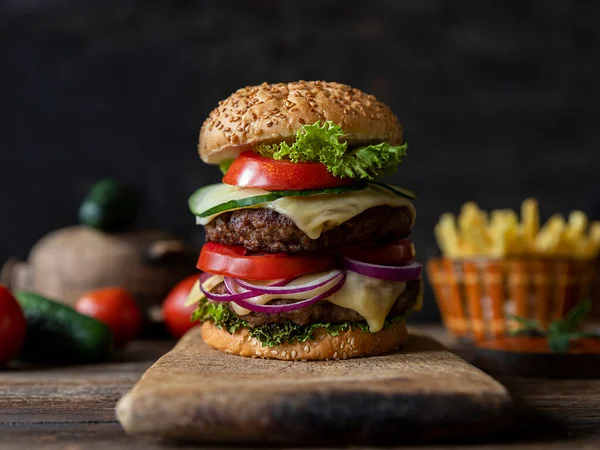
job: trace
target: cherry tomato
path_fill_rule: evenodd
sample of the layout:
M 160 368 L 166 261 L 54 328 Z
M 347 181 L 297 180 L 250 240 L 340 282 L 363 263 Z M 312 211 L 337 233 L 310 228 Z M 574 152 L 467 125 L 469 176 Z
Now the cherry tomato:
M 165 323 L 167 328 L 173 336 L 178 338 L 182 336 L 191 328 L 199 324 L 198 322 L 191 322 L 191 316 L 197 306 L 196 303 L 186 307 L 184 304 L 193 286 L 199 279 L 198 275 L 191 275 L 178 283 L 167 295 L 162 305 L 162 310 Z
M 396 265 L 406 263 L 415 259 L 415 254 L 414 247 L 411 241 L 407 239 L 397 241 L 381 245 L 362 245 L 346 247 L 340 250 L 340 253 L 351 258 L 367 263 L 385 265 Z
M 254 187 L 269 190 L 297 190 L 333 187 L 347 184 L 356 181 L 348 178 L 338 178 L 331 174 L 323 164 L 310 162 L 304 163 L 295 163 L 288 160 L 277 160 L 261 156 L 251 151 L 245 151 L 240 154 L 231 165 L 223 179 L 223 183 L 243 187 Z
M 112 331 L 116 349 L 122 347 L 137 336 L 141 327 L 142 317 L 140 310 L 132 295 L 122 288 L 114 287 L 109 287 L 88 292 L 78 299 L 76 303 L 75 308 L 79 313 L 90 316 L 106 324 Z
M 241 246 L 231 246 L 210 242 L 203 246 L 198 262 L 197 268 L 205 272 L 250 280 L 270 280 L 296 277 L 304 274 L 324 271 L 334 266 L 335 256 L 326 254 L 317 256 L 293 256 L 282 253 L 274 254 L 246 255 L 246 250 Z
M 15 298 L 6 287 L 0 285 L 0 365 L 4 364 L 17 356 L 24 342 L 26 333 L 26 321 L 20 306 Z

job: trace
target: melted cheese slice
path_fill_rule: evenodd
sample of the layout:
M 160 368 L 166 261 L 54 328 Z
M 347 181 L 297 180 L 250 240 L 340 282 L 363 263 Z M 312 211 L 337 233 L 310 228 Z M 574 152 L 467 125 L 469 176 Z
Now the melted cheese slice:
M 195 282 L 183 306 L 187 307 L 196 304 L 200 301 L 206 297 L 200 288 L 200 282 L 199 280 Z M 202 285 L 204 289 L 210 292 L 215 289 L 218 285 L 224 281 L 224 277 L 219 275 L 213 275 L 206 280 Z
M 385 319 L 399 296 L 403 293 L 406 287 L 406 282 L 397 282 L 377 279 L 360 275 L 353 272 L 347 272 L 346 280 L 341 289 L 326 300 L 338 306 L 353 310 L 365 318 L 369 326 L 370 331 L 374 333 L 380 331 L 383 327 Z
M 374 333 L 380 331 L 383 327 L 385 319 L 399 296 L 406 289 L 406 283 L 382 280 L 363 276 L 352 272 L 347 272 L 346 280 L 342 288 L 325 300 L 338 306 L 356 311 L 367 321 L 370 331 Z M 299 285 L 307 283 L 326 274 L 320 273 L 300 277 L 289 284 L 292 285 Z M 281 295 L 263 295 L 249 300 L 253 303 L 263 305 L 276 298 L 281 298 Z M 250 311 L 234 303 L 231 303 L 233 309 L 239 316 L 248 315 Z M 330 289 L 335 281 L 314 291 L 315 296 Z M 295 296 L 286 294 L 285 298 L 295 298 L 299 300 L 305 298 L 307 294 L 299 294 Z
M 315 195 L 300 197 L 285 197 L 269 202 L 236 209 L 259 208 L 266 208 L 271 209 L 291 219 L 295 225 L 312 239 L 318 239 L 322 233 L 339 225 L 368 209 L 379 206 L 404 207 L 408 208 L 412 216 L 411 226 L 416 216 L 414 207 L 408 199 L 401 197 L 386 189 L 375 185 L 369 185 L 363 190 L 337 194 Z M 205 210 L 229 201 L 265 194 L 269 191 L 253 188 L 241 188 L 223 184 L 217 184 L 206 188 L 205 194 L 196 206 L 197 210 Z M 220 213 L 204 218 L 197 218 L 197 223 L 203 225 L 210 223 Z

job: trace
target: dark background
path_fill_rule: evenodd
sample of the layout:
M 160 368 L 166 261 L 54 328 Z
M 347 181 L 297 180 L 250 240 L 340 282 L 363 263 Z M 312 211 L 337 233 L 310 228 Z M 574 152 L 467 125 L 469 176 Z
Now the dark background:
M 392 181 L 419 190 L 417 225 L 413 234 L 421 261 L 437 252 L 431 230 L 440 214 L 473 199 L 485 208 L 516 207 L 525 196 L 538 196 L 544 215 L 579 208 L 598 216 L 599 123 L 600 2 L 550 1 L 342 1 L 165 1 L 0 0 L 0 262 L 12 254 L 26 255 L 31 245 L 47 231 L 74 223 L 79 202 L 96 178 L 116 176 L 144 192 L 146 208 L 137 225 L 169 229 L 199 244 L 204 237 L 185 207 L 187 198 L 197 187 L 220 180 L 218 169 L 201 164 L 195 149 L 199 127 L 217 102 L 239 87 L 263 82 L 321 79 L 347 83 L 371 93 L 390 105 L 404 125 L 411 152 Z M 420 319 L 438 317 L 431 296 Z

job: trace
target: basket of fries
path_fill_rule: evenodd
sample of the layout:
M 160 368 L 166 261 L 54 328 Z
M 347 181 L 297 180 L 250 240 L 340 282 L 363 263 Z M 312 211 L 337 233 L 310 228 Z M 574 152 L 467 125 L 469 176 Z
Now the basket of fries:
M 444 324 L 452 334 L 476 342 L 504 336 L 519 327 L 515 317 L 535 320 L 542 328 L 564 317 L 571 308 L 584 300 L 591 299 L 596 275 L 596 260 L 600 251 L 600 221 L 589 224 L 585 213 L 574 210 L 566 220 L 558 215 L 551 216 L 541 227 L 536 199 L 527 199 L 522 203 L 520 219 L 513 210 L 494 210 L 489 215 L 472 202 L 464 204 L 457 218 L 449 213 L 442 215 L 434 231 L 443 257 L 429 260 L 427 266 L 428 274 Z M 596 314 L 600 308 L 595 298 Z

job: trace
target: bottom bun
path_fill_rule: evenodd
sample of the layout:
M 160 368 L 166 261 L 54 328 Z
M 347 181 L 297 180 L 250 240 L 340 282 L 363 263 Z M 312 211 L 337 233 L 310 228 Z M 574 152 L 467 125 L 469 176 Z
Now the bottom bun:
M 249 329 L 241 329 L 232 334 L 225 330 L 215 326 L 213 322 L 205 322 L 201 328 L 201 334 L 205 342 L 210 346 L 223 352 L 248 357 L 256 357 L 285 360 L 315 360 L 344 359 L 374 355 L 385 353 L 396 349 L 407 340 L 407 331 L 405 322 L 399 322 L 376 333 L 363 332 L 359 330 L 340 332 L 338 336 L 331 336 L 323 328 L 318 328 L 314 334 L 315 339 L 304 342 L 286 343 L 271 347 L 262 346 L 261 342 L 250 336 Z

